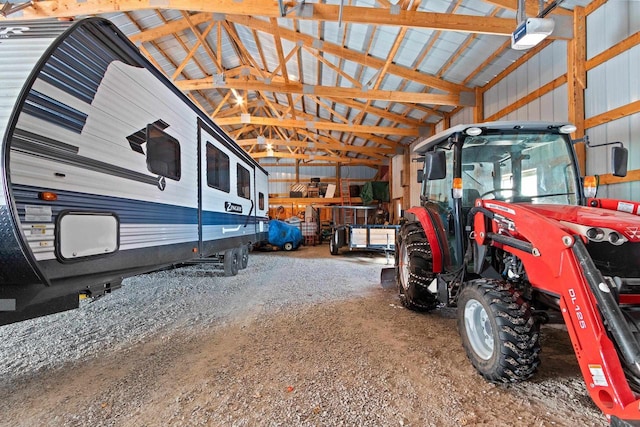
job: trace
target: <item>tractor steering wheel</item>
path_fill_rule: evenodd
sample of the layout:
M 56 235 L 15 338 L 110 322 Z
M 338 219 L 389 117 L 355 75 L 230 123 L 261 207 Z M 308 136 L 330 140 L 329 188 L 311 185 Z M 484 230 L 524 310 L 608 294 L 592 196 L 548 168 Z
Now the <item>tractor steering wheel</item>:
M 509 191 L 513 193 L 510 197 L 506 197 L 505 199 L 509 199 L 519 194 L 515 189 L 509 188 L 495 188 L 497 189 L 490 190 L 484 193 L 480 196 L 481 199 L 485 199 L 485 196 L 493 194 L 494 195 L 493 199 L 498 199 L 497 194 L 501 192 Z

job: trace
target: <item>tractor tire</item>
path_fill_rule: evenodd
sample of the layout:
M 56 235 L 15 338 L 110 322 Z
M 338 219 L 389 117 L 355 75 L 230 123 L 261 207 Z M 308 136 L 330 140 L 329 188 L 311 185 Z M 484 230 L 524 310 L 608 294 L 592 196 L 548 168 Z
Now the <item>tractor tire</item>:
M 490 279 L 478 279 L 467 282 L 460 291 L 458 298 L 458 327 L 462 340 L 462 344 L 471 363 L 484 378 L 493 383 L 507 383 L 523 381 L 529 378 L 535 373 L 540 362 L 539 357 L 540 350 L 539 337 L 540 324 L 533 315 L 532 308 L 511 285 L 503 281 Z
M 249 257 L 249 248 L 247 244 L 245 244 L 239 247 L 240 256 L 239 269 L 246 269 L 248 265 Z
M 398 281 L 398 290 L 401 303 L 408 309 L 419 311 L 426 311 L 435 309 L 438 305 L 437 296 L 431 292 L 427 288 L 435 277 L 432 267 L 432 253 L 421 225 L 417 222 L 408 222 L 403 224 L 397 236 L 395 256 L 396 274 Z
M 233 249 L 229 249 L 224 252 L 223 264 L 224 272 L 224 276 L 228 277 L 237 275 L 239 266 L 239 262 L 240 256 L 238 247 Z
M 339 254 L 338 237 L 339 239 L 338 230 L 334 230 L 332 234 L 331 235 L 329 244 L 330 254 L 335 256 Z

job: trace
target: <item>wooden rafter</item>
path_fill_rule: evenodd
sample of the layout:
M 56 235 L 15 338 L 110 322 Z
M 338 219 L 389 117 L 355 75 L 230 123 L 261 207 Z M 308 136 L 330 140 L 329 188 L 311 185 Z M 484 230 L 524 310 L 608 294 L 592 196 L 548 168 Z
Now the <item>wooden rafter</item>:
M 491 18 L 469 15 L 452 15 L 440 13 L 401 10 L 396 14 L 391 14 L 388 10 L 368 7 L 343 6 L 315 3 L 305 5 L 301 13 L 294 13 L 289 16 L 299 19 L 318 21 L 328 21 L 366 24 L 435 29 L 464 32 L 509 35 L 513 32 L 513 20 L 503 18 Z M 277 2 L 265 2 L 261 0 L 244 0 L 240 2 L 233 0 L 200 1 L 188 0 L 164 0 L 160 2 L 156 0 L 88 0 L 80 2 L 75 0 L 48 0 L 35 2 L 33 6 L 22 11 L 25 18 L 43 17 L 69 17 L 141 10 L 158 9 L 165 9 L 251 16 L 258 15 L 277 19 L 281 16 Z
M 294 120 L 288 119 L 283 120 L 250 116 L 249 123 L 261 125 L 266 125 L 278 127 L 293 128 L 320 129 L 344 132 L 351 132 L 373 134 L 405 136 L 419 136 L 419 129 L 415 128 L 396 128 L 373 126 L 343 124 L 319 120 L 317 121 Z M 229 118 L 221 118 L 216 120 L 217 125 L 234 125 L 243 123 L 243 117 L 231 117 Z
M 304 85 L 296 82 L 282 83 L 273 81 L 269 83 L 252 80 L 227 79 L 219 85 L 213 78 L 208 77 L 203 79 L 181 80 L 175 83 L 182 91 L 200 90 L 218 88 L 267 91 L 281 93 L 294 93 L 339 98 L 348 98 L 428 104 L 443 105 L 466 105 L 459 95 L 451 94 L 436 94 L 420 92 L 404 92 L 384 90 L 366 90 L 355 88 Z
M 495 6 L 487 16 L 465 15 L 460 8 L 461 0 L 452 0 L 444 13 L 425 12 L 420 0 L 377 0 L 373 7 L 354 6 L 355 1 L 305 3 L 282 18 L 277 1 L 251 0 L 218 0 L 214 2 L 193 0 L 43 0 L 21 12 L 20 18 L 43 17 L 70 17 L 110 13 L 127 15 L 140 31 L 129 37 L 153 63 L 233 137 L 241 139 L 241 145 L 255 157 L 266 157 L 257 137 L 264 137 L 278 148 L 278 157 L 287 157 L 297 162 L 319 164 L 338 163 L 379 165 L 420 135 L 433 131 L 433 120 L 448 120 L 466 104 L 471 107 L 491 85 L 481 88 L 469 86 L 479 74 L 509 50 L 508 40 L 495 52 L 487 52 L 485 61 L 455 82 L 447 79 L 448 71 L 470 51 L 479 34 L 510 36 L 515 28 L 514 19 L 498 18 L 500 12 L 517 9 L 517 0 L 483 0 Z M 469 34 L 448 58 L 441 59 L 440 43 L 448 30 Z M 415 58 L 400 53 L 404 40 L 410 32 L 426 35 Z M 141 28 L 143 14 L 130 11 L 152 10 L 162 22 L 149 28 Z M 382 26 L 394 27 L 395 39 L 386 41 L 381 52 L 379 40 L 383 33 Z M 539 7 L 537 0 L 525 0 L 527 16 L 536 16 Z M 588 61 L 586 69 L 608 59 L 613 53 L 606 52 Z M 564 24 L 574 13 L 557 7 L 551 14 L 560 15 Z M 616 48 L 623 50 L 639 43 L 637 33 Z M 551 90 L 563 81 L 559 78 L 539 90 Z M 587 13 L 607 0 L 594 0 L 586 9 Z M 349 38 L 354 33 L 364 37 L 360 44 L 354 44 Z M 333 28 L 339 19 L 338 34 L 325 34 L 326 29 Z M 520 63 L 544 47 L 539 47 L 521 57 Z M 165 18 L 168 9 L 176 11 L 171 21 Z M 424 72 L 427 60 L 431 71 L 437 63 L 437 72 Z M 526 96 L 522 102 L 539 95 L 539 91 Z M 184 51 L 167 48 L 178 43 Z M 395 83 L 393 90 L 385 90 L 388 82 Z M 366 24 L 365 31 L 353 24 Z M 314 21 L 312 31 L 305 21 Z

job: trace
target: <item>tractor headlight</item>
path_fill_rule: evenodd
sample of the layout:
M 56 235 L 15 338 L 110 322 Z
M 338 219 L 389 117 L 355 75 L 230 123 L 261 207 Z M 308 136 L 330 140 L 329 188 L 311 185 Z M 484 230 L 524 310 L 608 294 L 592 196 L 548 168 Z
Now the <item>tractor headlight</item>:
M 604 239 L 605 234 L 603 230 L 599 228 L 593 227 L 587 230 L 585 234 L 589 240 L 598 241 L 600 241 Z
M 608 234 L 608 240 L 611 244 L 616 245 L 620 245 L 626 241 L 626 240 L 622 235 L 615 231 L 612 231 L 612 232 Z
M 576 233 L 585 236 L 589 241 L 598 242 L 608 241 L 611 244 L 618 246 L 628 241 L 621 233 L 611 229 L 599 227 L 591 227 L 573 223 L 561 221 L 562 224 Z

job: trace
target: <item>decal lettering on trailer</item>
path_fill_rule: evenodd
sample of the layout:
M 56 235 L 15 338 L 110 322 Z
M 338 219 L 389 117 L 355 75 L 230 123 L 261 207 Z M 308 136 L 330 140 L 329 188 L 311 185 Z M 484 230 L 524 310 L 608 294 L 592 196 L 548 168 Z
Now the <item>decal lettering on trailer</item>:
M 225 202 L 225 211 L 228 212 L 238 213 L 242 213 L 243 211 L 242 205 L 233 203 L 231 202 Z
M 577 298 L 575 290 L 571 287 L 568 291 L 573 307 L 573 310 L 575 314 L 578 321 L 578 323 L 581 329 L 586 329 L 587 325 L 586 326 L 586 321 L 584 320 L 584 316 L 580 307 L 576 302 Z
M 28 27 L 4 27 L 0 26 L 0 38 L 6 39 L 13 35 L 23 35 L 25 31 L 26 32 L 30 30 L 30 28 Z

